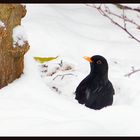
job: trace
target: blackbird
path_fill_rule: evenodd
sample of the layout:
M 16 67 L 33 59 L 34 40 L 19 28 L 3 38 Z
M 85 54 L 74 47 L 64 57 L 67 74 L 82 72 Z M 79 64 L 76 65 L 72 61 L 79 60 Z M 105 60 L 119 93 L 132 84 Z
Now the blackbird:
M 90 68 L 91 68 L 90 72 L 88 76 L 82 80 L 76 89 L 75 93 L 76 95 L 75 99 L 81 104 L 85 104 L 85 106 L 95 110 L 100 109 L 107 106 L 112 105 L 113 101 L 113 95 L 115 94 L 113 86 L 111 82 L 109 81 L 108 76 L 108 64 L 106 59 L 102 56 L 98 55 L 95 55 L 91 57 L 84 57 L 86 60 L 90 62 Z

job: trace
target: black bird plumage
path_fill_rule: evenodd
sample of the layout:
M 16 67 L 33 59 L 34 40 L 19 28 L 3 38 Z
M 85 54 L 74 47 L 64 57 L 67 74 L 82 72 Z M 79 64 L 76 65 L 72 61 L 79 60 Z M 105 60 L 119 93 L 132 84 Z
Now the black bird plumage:
M 108 76 L 108 65 L 107 61 L 104 57 L 99 55 L 94 55 L 96 56 L 88 57 L 84 58 L 90 62 L 90 66 L 91 70 L 88 76 L 84 79 L 81 82 L 76 89 L 75 94 L 76 92 L 76 96 L 75 99 L 81 104 L 85 104 L 85 106 L 86 106 L 93 109 L 102 109 L 102 108 L 107 106 L 112 105 L 113 101 L 113 95 L 115 94 L 113 86 L 111 82 L 109 81 Z

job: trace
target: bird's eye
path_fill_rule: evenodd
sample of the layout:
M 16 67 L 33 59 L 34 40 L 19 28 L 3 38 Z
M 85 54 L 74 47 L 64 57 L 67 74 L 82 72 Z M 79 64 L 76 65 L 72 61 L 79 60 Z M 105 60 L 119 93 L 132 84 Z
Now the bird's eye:
M 102 62 L 103 61 L 99 60 L 95 63 L 100 64 L 102 64 Z

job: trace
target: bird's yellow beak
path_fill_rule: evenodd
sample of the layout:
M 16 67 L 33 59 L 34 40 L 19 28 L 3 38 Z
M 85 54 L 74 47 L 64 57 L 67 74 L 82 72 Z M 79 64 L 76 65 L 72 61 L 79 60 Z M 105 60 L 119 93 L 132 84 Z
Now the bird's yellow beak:
M 91 60 L 91 57 L 84 56 L 83 58 L 89 62 L 93 62 L 93 60 Z

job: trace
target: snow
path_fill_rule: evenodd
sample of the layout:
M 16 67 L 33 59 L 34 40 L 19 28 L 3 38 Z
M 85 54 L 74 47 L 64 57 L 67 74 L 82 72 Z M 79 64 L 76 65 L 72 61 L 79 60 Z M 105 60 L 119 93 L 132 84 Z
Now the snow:
M 12 35 L 13 39 L 13 46 L 15 49 L 16 45 L 17 43 L 19 47 L 22 47 L 25 43 L 27 41 L 27 37 L 25 31 L 24 32 L 24 27 L 20 25 L 19 25 L 15 27 L 14 26 L 13 33 L 13 37 Z
M 127 4 L 122 3 L 122 5 L 131 7 L 132 8 L 140 8 L 140 4 L 129 4 L 131 3 Z
M 3 136 L 81 136 L 140 136 L 140 101 L 140 90 L 139 86 L 140 80 L 140 71 L 128 77 L 124 76 L 131 71 L 132 66 L 139 70 L 140 48 L 139 43 L 129 38 L 127 34 L 111 23 L 104 17 L 99 14 L 96 10 L 81 4 L 27 4 L 27 15 L 23 18 L 22 23 L 26 32 L 30 46 L 30 49 L 25 56 L 25 64 L 24 73 L 21 78 L 16 80 L 7 86 L 1 89 L 0 100 L 0 135 Z M 97 54 L 103 55 L 107 60 L 109 64 L 109 78 L 115 88 L 115 92 L 113 105 L 99 110 L 90 109 L 80 104 L 74 99 L 75 95 L 73 94 L 80 81 L 89 73 L 89 63 L 85 61 L 82 57 L 95 55 Z M 34 56 L 47 57 L 54 56 L 59 56 L 58 58 L 43 64 L 40 64 L 33 59 Z M 60 68 L 61 59 L 64 65 Z M 52 88 L 53 86 L 58 88 L 58 91 Z M 17 37 L 21 33 L 18 29 Z M 66 74 L 62 80 L 62 76 L 57 76 Z M 42 66 L 47 64 L 47 68 Z M 70 69 L 66 69 L 69 65 Z
M 5 25 L 0 19 L 0 27 L 5 27 Z
M 6 29 L 4 22 L 3 23 L 0 19 L 0 28 L 4 28 L 5 31 Z

